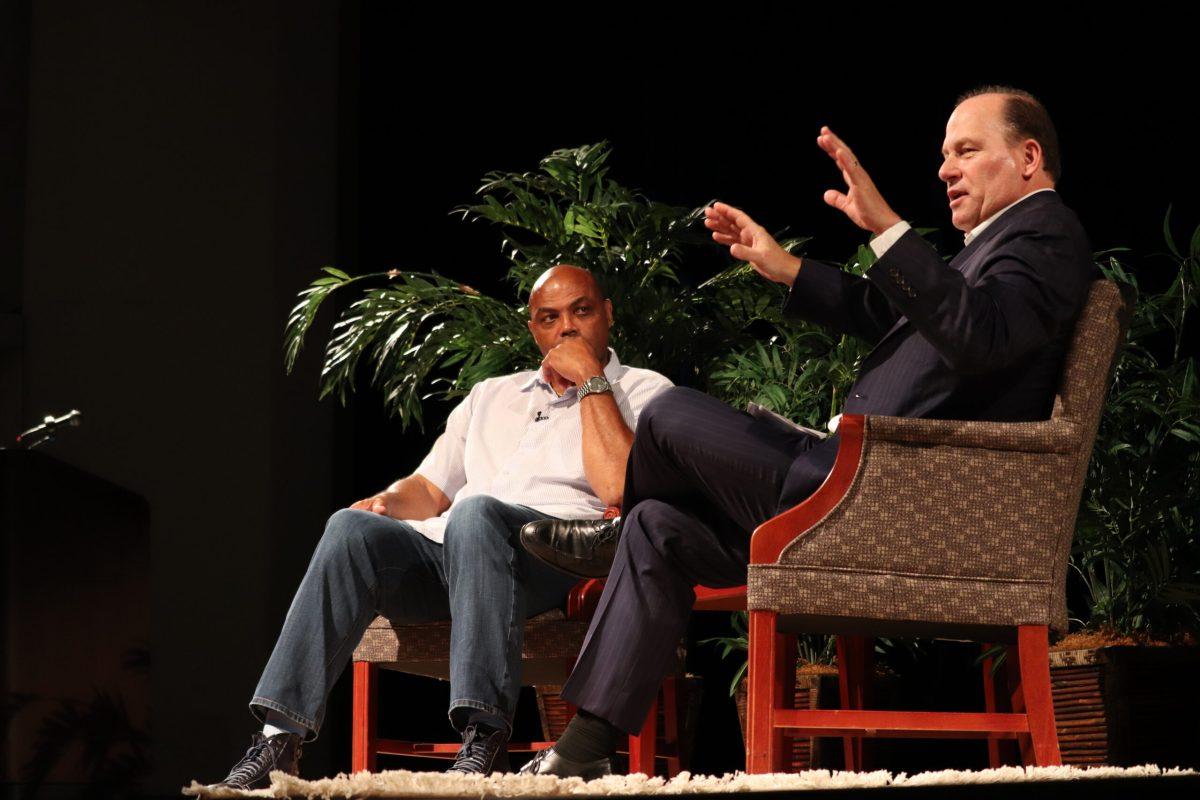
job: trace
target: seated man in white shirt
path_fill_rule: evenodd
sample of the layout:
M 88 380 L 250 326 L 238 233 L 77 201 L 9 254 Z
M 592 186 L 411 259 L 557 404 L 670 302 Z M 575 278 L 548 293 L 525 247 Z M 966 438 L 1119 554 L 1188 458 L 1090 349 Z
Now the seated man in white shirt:
M 622 365 L 607 344 L 613 309 L 589 271 L 562 264 L 543 273 L 531 291 L 529 328 L 543 355 L 541 369 L 482 381 L 451 413 L 444 431 L 415 473 L 331 516 L 249 706 L 265 726 L 221 785 L 248 789 L 267 785 L 273 768 L 296 774 L 302 742 L 316 738 L 323 719 L 327 695 L 372 619 L 379 614 L 403 623 L 452 619 L 450 722 L 463 734 L 463 745 L 450 771 L 482 773 L 508 769 L 506 747 L 517 696 L 524 619 L 561 605 L 577 579 L 551 569 L 525 553 L 517 542 L 523 524 L 541 518 L 595 518 L 621 503 L 626 464 L 638 415 L 649 400 L 672 383 L 658 373 Z

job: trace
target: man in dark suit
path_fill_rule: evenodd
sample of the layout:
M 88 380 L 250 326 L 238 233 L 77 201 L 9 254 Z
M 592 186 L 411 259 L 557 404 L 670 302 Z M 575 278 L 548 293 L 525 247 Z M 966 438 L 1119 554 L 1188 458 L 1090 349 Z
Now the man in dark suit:
M 744 212 L 719 202 L 707 211 L 706 223 L 716 241 L 768 279 L 791 286 L 783 311 L 874 342 L 843 408 L 849 413 L 962 419 L 1031 420 L 1049 417 L 1067 341 L 1095 270 L 1082 226 L 1053 190 L 1060 172 L 1056 134 L 1044 107 L 1028 93 L 1004 87 L 988 87 L 961 97 L 947 124 L 939 177 L 945 182 L 954 226 L 965 233 L 965 248 L 949 265 L 889 207 L 850 148 L 827 127 L 816 141 L 841 169 L 846 191 L 827 190 L 823 199 L 871 234 L 878 260 L 861 279 L 824 263 L 790 254 Z M 734 586 L 745 583 L 750 533 L 766 519 L 804 499 L 820 485 L 833 465 L 838 440 L 791 434 L 693 390 L 675 388 L 654 399 L 640 418 L 626 474 L 623 524 L 610 576 L 577 665 L 562 695 L 581 710 L 557 744 L 530 761 L 529 773 L 602 775 L 619 736 L 639 729 L 685 630 L 695 585 Z M 598 532 L 577 524 L 568 529 L 540 528 L 559 542 L 575 546 Z

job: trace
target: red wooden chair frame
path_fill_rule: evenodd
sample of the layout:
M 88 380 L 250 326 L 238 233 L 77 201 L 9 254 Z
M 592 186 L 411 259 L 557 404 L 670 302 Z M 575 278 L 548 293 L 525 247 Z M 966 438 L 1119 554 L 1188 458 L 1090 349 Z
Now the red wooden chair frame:
M 379 664 L 355 660 L 353 668 L 352 749 L 351 771 L 376 771 L 378 755 L 391 755 L 448 759 L 455 757 L 461 744 L 455 742 L 427 743 L 381 738 L 377 734 L 378 679 Z M 677 679 L 669 675 L 664 681 L 660 695 L 651 708 L 642 729 L 628 739 L 629 772 L 654 775 L 656 759 L 664 759 L 668 776 L 672 777 L 680 772 L 677 721 Z M 588 619 L 594 612 L 605 582 L 595 579 L 579 582 L 568 595 L 566 613 L 568 619 Z M 745 586 L 728 589 L 696 588 L 696 610 L 745 610 Z M 509 742 L 509 752 L 531 752 L 554 745 L 552 741 Z M 657 713 L 659 701 L 663 704 L 665 748 L 660 752 L 657 742 Z

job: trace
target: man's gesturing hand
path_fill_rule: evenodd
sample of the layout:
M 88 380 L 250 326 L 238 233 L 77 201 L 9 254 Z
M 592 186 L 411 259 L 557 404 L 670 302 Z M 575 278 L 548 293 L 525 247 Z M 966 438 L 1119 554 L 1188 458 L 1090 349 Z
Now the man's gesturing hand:
M 399 510 L 399 506 L 402 501 L 400 494 L 396 492 L 386 491 L 358 501 L 349 506 L 350 509 L 369 511 L 386 516 L 398 516 L 390 512 L 394 509 Z
M 726 204 L 718 202 L 705 209 L 705 226 L 712 231 L 712 237 L 718 243 L 730 247 L 730 255 L 736 259 L 749 262 L 755 270 L 768 279 L 790 286 L 794 281 L 802 260 L 784 250 L 768 232 L 742 211 Z
M 836 162 L 849 189 L 844 193 L 832 189 L 824 192 L 824 202 L 844 212 L 850 220 L 860 227 L 878 235 L 901 220 L 884 200 L 869 176 L 859 163 L 857 158 L 841 139 L 827 127 L 822 127 L 816 143 Z

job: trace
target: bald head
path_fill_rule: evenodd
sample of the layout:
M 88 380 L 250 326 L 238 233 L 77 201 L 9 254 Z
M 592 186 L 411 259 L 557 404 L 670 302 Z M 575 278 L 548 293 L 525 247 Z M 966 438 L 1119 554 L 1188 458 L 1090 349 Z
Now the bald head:
M 587 291 L 595 296 L 599 300 L 604 300 L 604 295 L 595 277 L 590 271 L 580 267 L 568 264 L 561 264 L 550 268 L 541 274 L 531 289 L 529 306 L 532 315 L 538 299 L 545 288 L 552 284 L 567 288 L 576 288 Z
M 529 306 L 530 319 L 528 325 L 543 355 L 569 337 L 582 337 L 602 363 L 607 360 L 608 331 L 612 323 L 612 305 L 605 297 L 599 283 L 590 271 L 573 265 L 561 264 L 547 270 L 537 279 L 530 293 Z

